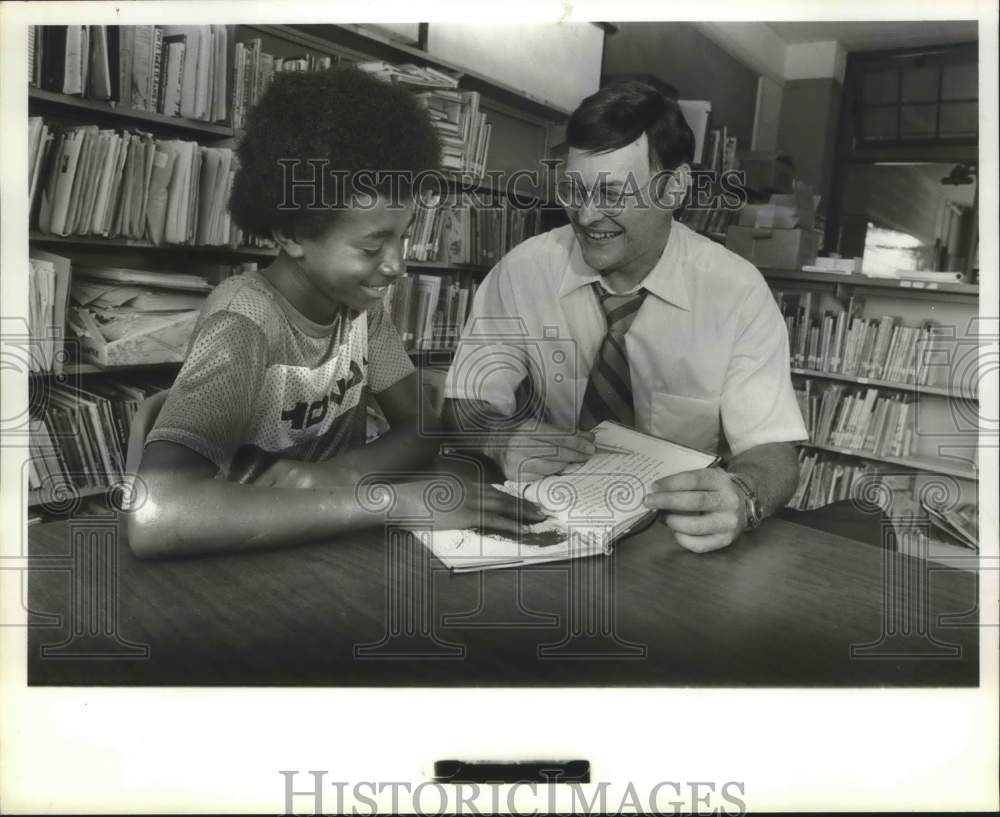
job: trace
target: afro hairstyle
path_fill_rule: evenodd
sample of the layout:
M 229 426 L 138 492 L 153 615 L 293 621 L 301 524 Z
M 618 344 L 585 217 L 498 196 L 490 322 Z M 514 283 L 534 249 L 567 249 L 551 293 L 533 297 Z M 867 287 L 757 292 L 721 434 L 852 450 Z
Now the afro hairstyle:
M 256 236 L 270 237 L 275 229 L 290 235 L 316 236 L 336 218 L 336 210 L 327 206 L 313 207 L 310 192 L 297 189 L 292 208 L 285 203 L 285 175 L 290 161 L 301 165 L 292 169 L 294 179 L 312 178 L 313 169 L 307 162 L 318 161 L 325 175 L 322 205 L 336 199 L 336 183 L 354 183 L 361 173 L 392 172 L 410 174 L 439 170 L 440 142 L 426 113 L 408 90 L 387 83 L 353 67 L 323 71 L 278 73 L 257 105 L 250 112 L 237 151 L 237 167 L 229 204 L 233 220 L 241 229 Z M 335 193 L 325 193 L 329 186 Z

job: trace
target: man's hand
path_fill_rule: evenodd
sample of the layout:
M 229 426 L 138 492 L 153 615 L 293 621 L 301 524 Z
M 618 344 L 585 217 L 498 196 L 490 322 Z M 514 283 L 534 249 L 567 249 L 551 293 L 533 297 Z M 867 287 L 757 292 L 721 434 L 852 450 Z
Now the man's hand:
M 545 423 L 538 423 L 529 428 L 502 435 L 492 435 L 487 452 L 500 466 L 508 479 L 519 481 L 529 481 L 563 471 L 569 464 L 586 462 L 596 451 L 594 443 L 595 435 L 591 431 L 567 432 Z
M 707 468 L 677 474 L 658 480 L 644 500 L 645 507 L 665 512 L 661 516 L 662 521 L 673 530 L 677 542 L 692 552 L 702 553 L 728 546 L 743 530 L 747 523 L 743 494 L 722 468 Z

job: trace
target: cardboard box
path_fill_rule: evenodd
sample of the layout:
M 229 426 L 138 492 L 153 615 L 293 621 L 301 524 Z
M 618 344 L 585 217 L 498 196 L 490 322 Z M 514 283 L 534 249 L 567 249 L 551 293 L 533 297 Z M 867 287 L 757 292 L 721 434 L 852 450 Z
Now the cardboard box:
M 798 270 L 804 265 L 809 265 L 815 262 L 819 246 L 820 233 L 810 229 L 757 229 L 732 224 L 727 230 L 726 247 L 750 261 L 757 267 Z
M 745 153 L 740 156 L 740 167 L 746 175 L 746 186 L 752 190 L 764 193 L 792 193 L 795 173 L 790 157 L 771 151 L 753 151 Z

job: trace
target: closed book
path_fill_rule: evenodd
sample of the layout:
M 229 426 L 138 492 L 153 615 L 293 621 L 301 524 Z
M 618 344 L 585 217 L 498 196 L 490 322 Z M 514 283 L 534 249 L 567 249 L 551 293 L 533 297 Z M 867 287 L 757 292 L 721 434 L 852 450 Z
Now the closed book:
M 182 35 L 164 37 L 164 50 L 166 58 L 166 67 L 163 79 L 161 113 L 168 116 L 179 116 L 181 109 L 181 98 L 183 87 L 187 48 L 186 38 Z
M 87 82 L 89 47 L 89 26 L 67 26 L 64 68 L 61 92 L 72 95 L 82 95 L 87 87 Z
M 209 120 L 211 112 L 211 95 L 214 81 L 213 48 L 213 33 L 211 25 L 198 26 L 198 47 L 193 88 L 194 99 L 191 111 L 191 118 L 202 120 Z M 184 109 L 182 104 L 182 115 L 186 115 Z
M 111 183 L 106 206 L 102 215 L 103 219 L 102 235 L 110 236 L 114 227 L 123 185 L 124 170 L 130 138 L 128 133 L 119 134 L 115 144 L 114 165 L 111 177 Z
M 229 63 L 229 57 L 228 46 L 229 42 L 228 31 L 224 25 L 213 25 L 213 77 L 211 121 L 216 122 L 225 121 L 229 114 L 228 105 L 227 82 L 227 71 Z
M 62 154 L 57 157 L 58 163 L 54 169 L 55 175 L 54 195 L 52 204 L 51 219 L 48 224 L 49 232 L 58 235 L 66 235 L 65 228 L 80 152 L 84 139 L 83 129 L 75 128 L 68 131 L 62 146 Z
M 193 119 L 197 118 L 197 96 L 199 65 L 202 52 L 203 26 L 169 25 L 164 27 L 164 43 L 183 42 L 185 47 L 178 74 L 179 81 L 177 107 L 177 113 L 171 114 Z
M 42 56 L 41 61 L 41 87 L 46 90 L 58 92 L 63 92 L 67 38 L 68 26 L 47 25 L 41 27 Z
M 100 100 L 110 100 L 112 96 L 112 87 L 109 54 L 109 46 L 106 26 L 100 25 L 90 26 L 89 97 Z
M 118 44 L 117 52 L 118 56 L 117 89 L 115 97 L 122 108 L 133 108 L 132 96 L 133 86 L 132 80 L 136 26 L 115 26 L 114 29 L 117 34 Z
M 135 109 L 149 111 L 153 110 L 150 103 L 152 79 L 154 38 L 154 26 L 141 25 L 127 27 L 130 33 L 128 37 L 131 50 L 127 75 L 129 79 L 129 105 Z
M 157 246 L 163 243 L 165 231 L 169 193 L 169 187 L 177 154 L 176 152 L 164 146 L 164 143 L 158 143 L 154 155 L 146 213 L 146 225 L 148 237 L 153 244 Z
M 152 112 L 162 112 L 162 96 L 164 49 L 162 29 L 157 25 L 153 30 L 153 42 L 149 83 L 149 92 L 147 98 L 148 110 Z

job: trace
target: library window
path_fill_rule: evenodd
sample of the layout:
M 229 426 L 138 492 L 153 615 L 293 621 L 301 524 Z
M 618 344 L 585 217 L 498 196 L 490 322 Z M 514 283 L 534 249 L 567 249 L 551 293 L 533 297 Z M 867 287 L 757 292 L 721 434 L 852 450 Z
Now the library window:
M 978 133 L 978 73 L 975 54 L 952 53 L 897 57 L 873 58 L 859 65 L 856 80 L 858 102 L 857 137 L 860 144 L 904 144 L 967 141 L 975 140 Z

